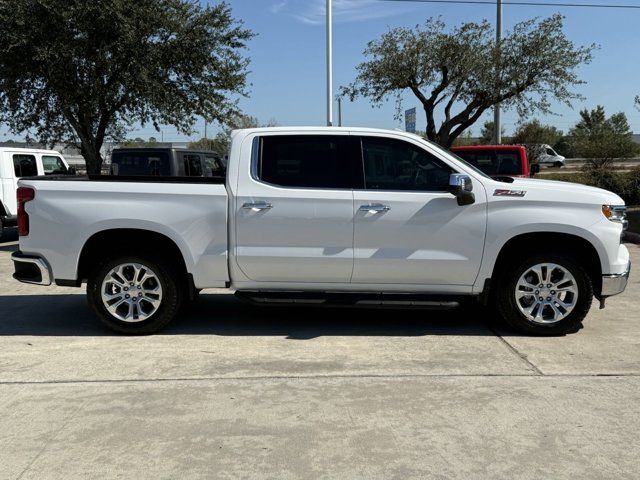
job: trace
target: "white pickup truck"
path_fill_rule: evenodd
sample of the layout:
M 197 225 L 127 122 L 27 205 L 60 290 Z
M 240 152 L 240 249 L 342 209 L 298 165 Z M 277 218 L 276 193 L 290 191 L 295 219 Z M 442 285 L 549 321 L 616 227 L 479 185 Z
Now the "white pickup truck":
M 80 286 L 86 281 L 89 304 L 100 319 L 115 331 L 134 335 L 158 331 L 179 314 L 180 305 L 195 299 L 200 289 L 217 286 L 235 289 L 237 296 L 260 303 L 375 306 L 380 305 L 450 308 L 472 297 L 495 307 L 505 320 L 520 331 L 539 334 L 575 332 L 590 309 L 594 296 L 602 301 L 625 290 L 630 269 L 629 252 L 620 242 L 626 222 L 623 200 L 611 192 L 575 184 L 528 179 L 492 179 L 449 152 L 414 135 L 393 131 L 353 128 L 304 128 L 243 129 L 233 133 L 226 177 L 35 177 L 18 182 L 20 251 L 13 253 L 16 279 L 28 283 Z
M 16 225 L 17 217 L 16 193 L 18 180 L 22 177 L 40 175 L 75 175 L 75 169 L 69 166 L 64 158 L 59 152 L 52 150 L 12 147 L 0 147 L 0 238 L 5 227 L 12 227 Z

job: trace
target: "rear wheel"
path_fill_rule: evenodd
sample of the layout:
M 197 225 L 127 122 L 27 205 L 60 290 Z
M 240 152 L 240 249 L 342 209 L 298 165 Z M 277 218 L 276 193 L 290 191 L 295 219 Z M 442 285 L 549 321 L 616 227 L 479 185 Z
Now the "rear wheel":
M 532 255 L 518 263 L 516 267 L 504 270 L 499 279 L 496 297 L 497 307 L 505 322 L 520 332 L 538 334 L 565 334 L 577 331 L 590 308 L 593 298 L 593 286 L 588 273 L 570 257 L 554 253 Z
M 127 334 L 149 334 L 161 330 L 177 315 L 181 301 L 181 293 L 174 279 L 178 277 L 170 266 L 162 261 L 146 257 L 130 256 L 120 256 L 109 260 L 96 269 L 89 277 L 87 287 L 88 302 L 101 321 L 114 331 Z

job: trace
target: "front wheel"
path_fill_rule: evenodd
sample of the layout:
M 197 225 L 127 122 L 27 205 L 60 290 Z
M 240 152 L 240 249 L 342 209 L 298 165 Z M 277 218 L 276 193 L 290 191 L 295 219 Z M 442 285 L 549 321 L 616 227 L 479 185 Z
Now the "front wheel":
M 120 333 L 136 335 L 155 333 L 167 325 L 177 314 L 181 301 L 180 290 L 175 282 L 176 275 L 169 266 L 158 260 L 135 256 L 122 256 L 106 261 L 91 274 L 87 284 L 87 294 L 89 305 L 103 323 L 112 330 Z
M 533 255 L 517 264 L 515 268 L 506 269 L 499 278 L 496 299 L 497 307 L 504 320 L 519 332 L 546 335 L 553 335 L 571 333 L 579 329 L 590 308 L 593 298 L 593 286 L 588 273 L 570 258 L 561 254 L 549 253 Z

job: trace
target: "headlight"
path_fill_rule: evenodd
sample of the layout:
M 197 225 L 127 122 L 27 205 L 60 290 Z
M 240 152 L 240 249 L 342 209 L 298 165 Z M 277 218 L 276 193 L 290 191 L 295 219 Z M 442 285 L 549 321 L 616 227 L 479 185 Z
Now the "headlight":
M 602 207 L 602 212 L 607 219 L 613 222 L 620 223 L 624 226 L 625 230 L 628 224 L 626 216 L 626 206 L 604 205 Z

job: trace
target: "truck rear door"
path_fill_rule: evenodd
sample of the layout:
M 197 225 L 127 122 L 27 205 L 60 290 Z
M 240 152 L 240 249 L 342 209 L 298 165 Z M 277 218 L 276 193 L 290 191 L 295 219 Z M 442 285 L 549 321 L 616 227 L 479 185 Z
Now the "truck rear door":
M 316 283 L 349 283 L 353 268 L 353 189 L 354 181 L 352 163 L 357 155 L 352 138 L 345 132 L 319 135 L 270 134 L 254 138 L 251 165 L 251 174 L 241 173 L 236 201 L 236 248 L 235 255 L 239 268 L 250 280 L 269 282 L 309 282 L 311 278 Z

